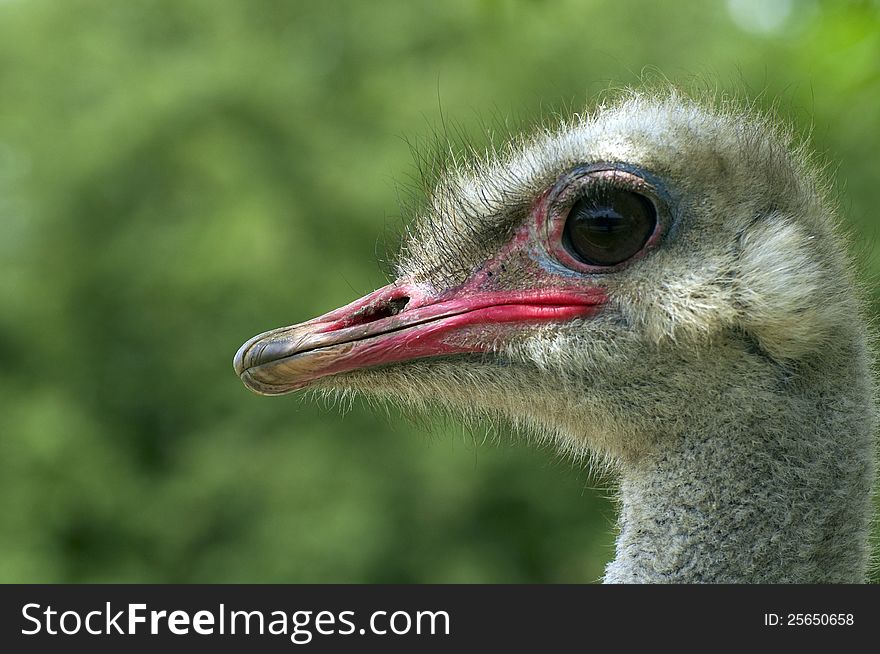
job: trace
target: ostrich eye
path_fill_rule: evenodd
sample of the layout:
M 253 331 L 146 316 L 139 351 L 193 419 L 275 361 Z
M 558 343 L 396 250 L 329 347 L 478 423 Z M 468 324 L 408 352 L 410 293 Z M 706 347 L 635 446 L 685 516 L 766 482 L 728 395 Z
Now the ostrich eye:
M 643 248 L 654 233 L 657 225 L 657 213 L 654 205 L 647 197 L 631 191 L 619 189 L 608 189 L 579 199 L 571 208 L 567 216 L 562 239 L 563 246 L 573 256 L 585 264 L 599 266 L 614 266 L 631 258 Z

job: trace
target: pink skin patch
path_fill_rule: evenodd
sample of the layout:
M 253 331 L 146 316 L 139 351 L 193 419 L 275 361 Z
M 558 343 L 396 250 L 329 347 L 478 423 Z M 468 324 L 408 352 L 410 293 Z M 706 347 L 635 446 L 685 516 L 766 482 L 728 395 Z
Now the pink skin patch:
M 526 291 L 502 291 L 484 290 L 486 276 L 478 274 L 467 283 L 438 297 L 423 286 L 405 282 L 384 287 L 350 304 L 304 323 L 270 331 L 252 338 L 241 347 L 234 359 L 235 370 L 250 389 L 260 394 L 277 395 L 303 388 L 319 378 L 359 369 L 424 358 L 463 353 L 490 352 L 493 346 L 478 334 L 501 324 L 528 324 L 566 321 L 595 315 L 608 298 L 604 289 L 583 284 Z

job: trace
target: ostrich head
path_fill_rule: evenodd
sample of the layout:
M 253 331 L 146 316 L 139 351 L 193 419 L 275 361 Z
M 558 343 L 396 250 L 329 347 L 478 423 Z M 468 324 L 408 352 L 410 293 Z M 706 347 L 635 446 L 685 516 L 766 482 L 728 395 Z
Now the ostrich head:
M 847 581 L 864 580 L 869 499 L 872 484 L 874 416 L 867 333 L 845 248 L 836 228 L 834 213 L 805 153 L 768 120 L 666 94 L 661 97 L 633 94 L 613 106 L 511 145 L 504 152 L 446 172 L 407 235 L 397 264 L 397 281 L 348 305 L 307 322 L 267 332 L 248 341 L 235 356 L 234 368 L 249 388 L 265 396 L 312 388 L 363 392 L 418 406 L 437 404 L 469 416 L 488 414 L 554 441 L 567 452 L 597 456 L 619 470 L 621 506 L 617 556 L 607 569 L 606 581 Z

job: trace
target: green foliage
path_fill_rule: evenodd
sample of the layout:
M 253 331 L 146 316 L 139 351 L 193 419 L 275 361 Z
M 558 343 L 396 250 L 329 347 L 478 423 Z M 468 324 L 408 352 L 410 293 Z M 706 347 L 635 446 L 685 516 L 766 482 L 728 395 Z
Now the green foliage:
M 880 268 L 880 251 L 872 249 L 878 200 L 877 99 L 880 95 L 880 8 L 877 2 L 781 2 L 777 14 L 750 13 L 748 0 L 693 3 L 483 0 L 313 3 L 288 0 L 1 0 L 0 5 L 0 541 L 0 581 L 287 582 L 594 581 L 613 552 L 613 509 L 588 473 L 526 444 L 499 446 L 441 423 L 426 440 L 424 426 L 357 404 L 347 413 L 296 398 L 260 399 L 244 390 L 230 368 L 238 344 L 255 333 L 322 313 L 385 282 L 377 259 L 393 246 L 400 215 L 395 179 L 404 181 L 416 171 L 407 141 L 429 141 L 434 130 L 457 124 L 480 146 L 489 140 L 481 125 L 519 127 L 559 109 L 581 108 L 606 87 L 638 82 L 642 72 L 661 72 L 672 80 L 754 96 L 798 125 L 837 170 L 845 214 L 872 281 Z

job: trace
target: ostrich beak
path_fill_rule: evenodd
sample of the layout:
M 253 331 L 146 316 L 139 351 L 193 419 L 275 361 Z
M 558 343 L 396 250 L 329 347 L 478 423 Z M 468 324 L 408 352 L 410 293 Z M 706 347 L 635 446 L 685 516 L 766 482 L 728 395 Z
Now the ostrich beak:
M 480 289 L 478 284 L 467 284 L 439 295 L 422 285 L 403 282 L 386 286 L 352 303 L 306 322 L 266 332 L 249 339 L 234 356 L 234 370 L 250 390 L 263 395 L 280 395 L 304 388 L 320 378 L 359 369 L 430 357 L 492 351 L 499 335 L 496 324 L 558 322 L 594 315 L 607 300 L 604 289 L 594 287 L 548 288 L 532 291 L 501 291 Z

